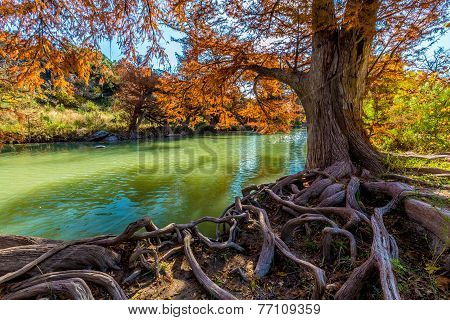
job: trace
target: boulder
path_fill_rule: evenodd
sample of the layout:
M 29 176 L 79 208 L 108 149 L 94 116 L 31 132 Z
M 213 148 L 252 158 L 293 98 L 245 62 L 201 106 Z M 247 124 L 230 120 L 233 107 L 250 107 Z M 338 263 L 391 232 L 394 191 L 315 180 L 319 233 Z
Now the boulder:
M 99 141 L 104 139 L 110 135 L 110 133 L 106 131 L 102 130 L 96 132 L 87 138 L 88 141 Z
M 119 141 L 119 137 L 116 135 L 114 134 L 112 134 L 108 136 L 101 141 L 111 143 L 117 142 Z

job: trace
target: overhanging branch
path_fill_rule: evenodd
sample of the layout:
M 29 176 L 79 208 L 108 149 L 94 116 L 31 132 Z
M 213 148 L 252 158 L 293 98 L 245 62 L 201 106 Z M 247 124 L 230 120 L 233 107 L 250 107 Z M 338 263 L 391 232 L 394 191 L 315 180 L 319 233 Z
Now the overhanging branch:
M 250 70 L 255 72 L 261 76 L 275 79 L 291 87 L 294 91 L 299 92 L 303 91 L 302 89 L 307 73 L 303 72 L 295 71 L 289 69 L 277 68 L 271 68 L 258 65 L 249 65 L 244 69 Z

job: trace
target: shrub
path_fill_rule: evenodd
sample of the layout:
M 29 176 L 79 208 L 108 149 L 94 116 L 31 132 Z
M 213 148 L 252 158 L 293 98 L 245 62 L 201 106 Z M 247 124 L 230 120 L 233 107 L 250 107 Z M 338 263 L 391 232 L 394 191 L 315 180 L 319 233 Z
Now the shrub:
M 450 146 L 450 132 L 449 128 L 450 108 L 448 102 L 450 98 L 450 88 L 447 84 L 446 79 L 439 78 L 436 74 L 427 74 L 409 71 L 395 82 L 382 83 L 370 93 L 364 104 L 366 121 L 372 141 L 380 148 L 389 151 L 414 151 L 423 153 L 448 151 Z

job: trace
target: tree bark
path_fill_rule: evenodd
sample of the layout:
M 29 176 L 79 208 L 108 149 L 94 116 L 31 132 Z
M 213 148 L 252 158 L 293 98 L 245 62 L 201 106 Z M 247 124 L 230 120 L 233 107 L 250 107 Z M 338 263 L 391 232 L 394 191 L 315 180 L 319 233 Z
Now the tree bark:
M 312 6 L 312 47 L 311 64 L 309 72 L 297 72 L 289 69 L 273 68 L 268 68 L 252 65 L 247 68 L 263 76 L 274 78 L 290 86 L 297 94 L 306 113 L 308 132 L 308 146 L 307 165 L 308 169 L 323 169 L 338 161 L 352 163 L 360 167 L 379 173 L 383 171 L 382 157 L 370 143 L 368 136 L 363 127 L 362 114 L 362 99 L 365 92 L 371 44 L 375 31 L 376 14 L 379 6 L 379 0 L 349 0 L 343 22 L 338 26 L 335 15 L 334 1 L 330 0 L 314 0 Z
M 375 23 L 378 1 L 349 1 L 344 22 L 341 27 L 337 28 L 333 9 L 333 1 L 323 1 L 315 0 L 313 6 L 313 40 L 312 59 L 310 71 L 307 76 L 308 93 L 301 98 L 308 121 L 308 155 L 307 164 L 309 168 L 325 168 L 337 161 L 348 161 L 375 172 L 382 172 L 381 155 L 373 148 L 363 127 L 362 114 L 362 99 L 365 92 L 367 71 L 372 39 L 375 33 Z
M 139 117 L 138 113 L 136 109 L 134 109 L 130 119 L 130 121 L 128 129 L 128 137 L 130 140 L 134 140 L 137 139 L 138 135 L 138 117 Z
M 136 140 L 139 136 L 139 128 L 143 120 L 145 113 L 142 106 L 135 106 L 130 119 L 128 130 L 128 136 L 130 140 Z

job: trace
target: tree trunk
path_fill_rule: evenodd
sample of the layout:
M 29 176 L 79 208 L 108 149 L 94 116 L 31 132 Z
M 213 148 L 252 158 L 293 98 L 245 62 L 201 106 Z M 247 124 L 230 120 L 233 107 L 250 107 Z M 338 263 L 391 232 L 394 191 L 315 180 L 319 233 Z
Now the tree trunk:
M 143 118 L 143 114 L 142 113 L 141 108 L 135 108 L 130 119 L 130 121 L 128 131 L 128 136 L 130 140 L 135 140 L 138 138 L 139 128 Z
M 306 86 L 300 98 L 305 111 L 308 122 L 308 149 L 307 164 L 308 168 L 325 168 L 337 161 L 347 161 L 375 172 L 382 172 L 381 155 L 373 148 L 363 127 L 362 114 L 362 99 L 365 92 L 366 80 L 371 43 L 373 35 L 365 29 L 350 27 L 336 28 L 333 24 L 333 19 L 329 17 L 329 26 L 320 20 L 320 28 L 314 32 L 313 41 L 312 61 L 310 70 L 303 82 Z
M 318 168 L 323 169 L 337 162 L 345 162 L 378 173 L 383 172 L 382 157 L 371 144 L 363 127 L 362 114 L 362 98 L 365 93 L 367 72 L 372 40 L 376 31 L 375 25 L 378 8 L 380 4 L 380 0 L 348 0 L 346 6 L 343 20 L 338 23 L 335 15 L 334 0 L 312 0 L 312 50 L 310 70 L 305 73 L 291 68 L 270 68 L 257 65 L 250 65 L 246 67 L 262 76 L 272 78 L 284 83 L 292 88 L 297 94 L 305 111 L 308 124 L 308 145 L 307 168 L 312 169 Z

